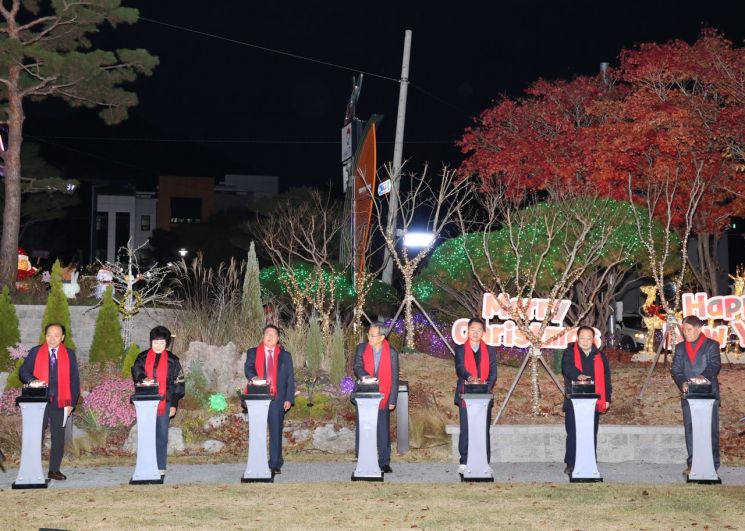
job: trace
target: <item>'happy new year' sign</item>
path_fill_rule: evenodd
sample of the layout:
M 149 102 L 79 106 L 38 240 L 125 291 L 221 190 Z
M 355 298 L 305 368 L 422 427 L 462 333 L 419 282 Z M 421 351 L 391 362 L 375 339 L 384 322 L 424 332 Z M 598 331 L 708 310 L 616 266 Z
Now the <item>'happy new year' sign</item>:
M 745 347 L 745 296 L 738 296 L 734 295 L 709 297 L 706 293 L 686 293 L 681 296 L 683 316 L 693 315 L 705 320 L 720 320 L 726 323 L 713 326 L 706 325 L 702 327 L 702 332 L 707 336 L 719 342 L 723 348 L 726 344 L 730 326 L 737 336 L 740 346 Z

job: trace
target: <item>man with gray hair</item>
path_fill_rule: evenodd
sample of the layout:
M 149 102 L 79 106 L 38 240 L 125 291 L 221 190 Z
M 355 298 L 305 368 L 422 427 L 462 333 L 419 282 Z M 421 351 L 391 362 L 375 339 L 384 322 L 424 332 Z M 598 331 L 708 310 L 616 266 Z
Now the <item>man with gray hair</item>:
M 682 324 L 682 332 L 685 339 L 676 345 L 671 368 L 671 376 L 682 393 L 688 393 L 688 382 L 690 378 L 703 376 L 711 382 L 712 392 L 716 397 L 712 413 L 711 437 L 713 458 L 715 469 L 719 469 L 720 463 L 719 432 L 719 405 L 720 401 L 718 377 L 721 365 L 720 346 L 718 342 L 704 336 L 701 330 L 704 321 L 692 315 L 684 318 Z M 682 399 L 681 403 L 685 430 L 685 439 L 687 450 L 687 467 L 683 472 L 684 476 L 689 474 L 692 461 L 692 443 L 693 439 L 691 414 L 688 400 Z
M 397 351 L 390 346 L 386 338 L 386 330 L 383 324 L 375 322 L 371 325 L 368 331 L 368 341 L 357 346 L 354 362 L 354 371 L 357 378 L 370 377 L 377 378 L 379 383 L 379 392 L 384 395 L 379 404 L 377 431 L 378 463 L 383 473 L 391 473 L 390 460 L 391 449 L 390 436 L 390 412 L 396 408 L 399 383 L 399 361 Z M 355 443 L 357 452 L 359 444 L 359 418 L 357 424 Z

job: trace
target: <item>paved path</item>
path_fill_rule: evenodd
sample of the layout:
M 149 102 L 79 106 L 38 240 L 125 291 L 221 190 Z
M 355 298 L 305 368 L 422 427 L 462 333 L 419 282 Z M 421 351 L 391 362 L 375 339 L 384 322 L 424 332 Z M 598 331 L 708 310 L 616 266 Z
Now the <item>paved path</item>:
M 685 480 L 681 473 L 683 465 L 655 464 L 627 462 L 623 463 L 599 463 L 598 468 L 606 483 L 684 484 Z M 165 484 L 239 484 L 245 468 L 245 463 L 234 463 L 196 465 L 174 464 L 169 468 Z M 353 462 L 289 462 L 285 463 L 282 474 L 275 477 L 275 483 L 349 482 L 355 466 Z M 492 467 L 497 483 L 569 483 L 563 472 L 563 463 L 494 463 Z M 452 483 L 459 482 L 456 463 L 402 463 L 393 461 L 394 473 L 386 474 L 385 482 L 406 483 Z M 51 488 L 85 488 L 127 485 L 133 471 L 133 467 L 64 468 L 69 480 L 62 482 L 51 482 Z M 724 485 L 745 485 L 745 467 L 722 466 L 719 472 Z M 17 469 L 10 469 L 5 473 L 0 473 L 0 489 L 10 488 L 17 474 Z

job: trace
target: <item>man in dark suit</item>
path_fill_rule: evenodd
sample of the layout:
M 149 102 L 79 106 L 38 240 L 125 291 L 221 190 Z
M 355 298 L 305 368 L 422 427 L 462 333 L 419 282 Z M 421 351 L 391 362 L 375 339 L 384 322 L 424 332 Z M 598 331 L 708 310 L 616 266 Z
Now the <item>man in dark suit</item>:
M 382 323 L 373 323 L 368 330 L 368 342 L 359 344 L 356 349 L 354 363 L 354 372 L 358 379 L 365 377 L 373 377 L 378 379 L 380 392 L 384 395 L 379 404 L 377 430 L 378 464 L 383 473 L 393 473 L 390 464 L 391 449 L 390 434 L 390 413 L 396 408 L 399 384 L 399 361 L 397 352 L 386 339 L 386 331 Z M 357 418 L 356 437 L 356 453 L 359 445 L 359 418 Z
M 468 420 L 466 406 L 460 395 L 465 389 L 465 383 L 486 383 L 489 391 L 492 392 L 497 378 L 497 367 L 496 350 L 482 340 L 485 329 L 484 321 L 478 318 L 471 318 L 468 323 L 468 339 L 465 344 L 457 347 L 455 353 L 455 371 L 458 377 L 455 394 L 454 402 L 459 408 L 460 427 L 459 442 L 460 464 L 458 473 L 465 474 L 468 455 Z M 490 431 L 492 402 L 490 402 L 487 412 L 486 435 L 487 461 L 490 461 Z
M 291 353 L 284 351 L 279 343 L 280 332 L 279 328 L 273 325 L 268 325 L 264 328 L 262 343 L 257 347 L 248 350 L 244 369 L 247 380 L 264 379 L 268 381 L 272 398 L 268 412 L 268 424 L 270 444 L 269 467 L 273 474 L 280 474 L 283 463 L 282 450 L 282 437 L 284 414 L 294 405 L 295 385 L 293 365 Z
M 63 425 L 78 401 L 80 390 L 78 364 L 74 351 L 65 347 L 64 342 L 65 330 L 63 324 L 51 323 L 45 329 L 46 337 L 44 343 L 31 349 L 19 371 L 21 381 L 26 384 L 41 380 L 47 383 L 49 403 L 46 408 L 43 427 L 44 432 L 49 425 L 51 436 L 51 446 L 48 477 L 55 480 L 65 480 L 66 476 L 59 470 L 64 452 L 65 430 Z
M 720 465 L 719 430 L 719 407 L 720 399 L 718 377 L 721 365 L 720 346 L 717 342 L 704 336 L 701 331 L 704 322 L 695 316 L 688 316 L 683 319 L 682 328 L 684 339 L 676 345 L 671 370 L 672 378 L 682 393 L 686 393 L 688 389 L 688 380 L 693 377 L 702 376 L 709 380 L 712 385 L 712 392 L 716 398 L 713 406 L 711 431 L 714 466 L 717 470 Z M 690 409 L 687 400 L 682 399 L 681 403 L 682 407 L 687 451 L 687 467 L 683 472 L 684 476 L 689 474 L 692 460 L 692 425 Z

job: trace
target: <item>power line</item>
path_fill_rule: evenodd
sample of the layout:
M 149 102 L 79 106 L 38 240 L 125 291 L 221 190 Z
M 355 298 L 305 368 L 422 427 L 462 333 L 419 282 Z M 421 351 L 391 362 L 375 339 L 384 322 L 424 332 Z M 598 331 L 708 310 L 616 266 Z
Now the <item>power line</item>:
M 161 21 L 144 17 L 139 17 L 139 20 L 211 38 L 256 49 L 318 64 L 353 72 L 361 72 L 368 76 L 375 77 L 397 83 L 400 83 L 400 79 L 338 64 L 272 48 L 211 33 Z M 409 85 L 423 94 L 457 111 L 463 115 L 470 118 L 472 116 L 464 110 L 418 85 L 409 82 Z
M 334 144 L 340 144 L 340 140 L 314 140 L 292 139 L 187 139 L 165 138 L 118 137 L 77 136 L 55 135 L 29 135 L 30 137 L 38 139 L 102 142 L 121 142 L 144 143 L 196 143 L 213 144 L 265 144 L 292 145 L 315 144 L 327 145 Z M 405 144 L 453 144 L 458 141 L 450 139 L 448 140 L 406 140 Z M 395 141 L 378 140 L 378 144 L 393 144 Z
M 275 49 L 210 33 L 178 25 L 143 17 L 139 17 L 140 20 L 180 30 L 199 35 L 249 47 L 297 59 L 311 62 L 344 70 L 355 72 L 361 72 L 366 75 L 399 83 L 400 80 L 392 77 L 367 71 L 360 69 L 308 57 L 293 53 Z
M 31 139 L 37 140 L 40 142 L 63 149 L 81 154 L 88 157 L 114 164 L 124 167 L 148 173 L 160 173 L 160 171 L 147 169 L 108 157 L 95 154 L 76 148 L 49 141 L 48 138 L 52 138 L 54 137 L 37 136 L 26 133 L 24 136 Z

